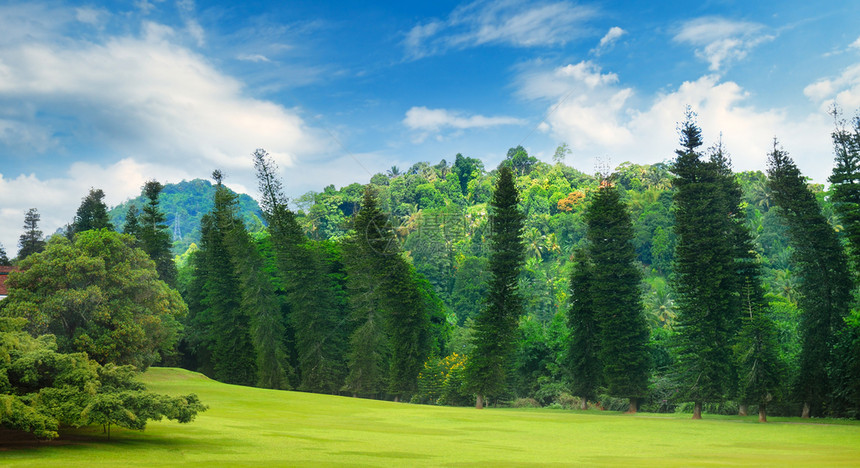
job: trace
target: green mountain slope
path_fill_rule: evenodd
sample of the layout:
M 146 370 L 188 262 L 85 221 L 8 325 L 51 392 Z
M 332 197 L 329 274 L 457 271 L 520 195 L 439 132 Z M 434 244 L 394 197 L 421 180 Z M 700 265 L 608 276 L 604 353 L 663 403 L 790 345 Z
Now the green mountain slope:
M 160 207 L 167 217 L 167 221 L 173 232 L 173 250 L 175 254 L 180 254 L 186 251 L 191 244 L 200 240 L 200 221 L 203 215 L 210 211 L 212 207 L 215 188 L 209 181 L 201 179 L 193 180 L 166 184 L 160 196 Z M 252 231 L 258 230 L 263 225 L 258 215 L 260 211 L 258 204 L 253 198 L 245 194 L 239 194 L 240 216 Z M 111 221 L 120 231 L 125 222 L 125 217 L 128 209 L 133 203 L 141 209 L 145 202 L 143 194 L 117 206 L 110 210 L 109 215 Z

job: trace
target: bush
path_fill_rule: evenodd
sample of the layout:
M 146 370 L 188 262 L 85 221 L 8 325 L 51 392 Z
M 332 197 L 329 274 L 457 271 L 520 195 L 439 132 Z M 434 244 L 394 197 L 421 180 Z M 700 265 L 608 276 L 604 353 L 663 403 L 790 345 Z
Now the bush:
M 516 408 L 537 408 L 541 407 L 539 402 L 533 398 L 517 398 L 510 403 L 511 407 Z

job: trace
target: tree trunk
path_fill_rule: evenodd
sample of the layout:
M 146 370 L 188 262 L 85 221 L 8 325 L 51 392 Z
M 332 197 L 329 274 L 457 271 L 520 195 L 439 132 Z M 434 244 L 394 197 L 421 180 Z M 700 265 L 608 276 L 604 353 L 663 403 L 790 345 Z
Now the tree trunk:
M 580 408 L 582 410 L 587 410 L 588 408 L 587 398 L 582 398 Z
M 483 409 L 484 405 L 483 400 L 483 396 L 480 394 L 478 394 L 476 400 L 476 404 L 475 408 L 478 409 Z
M 637 413 L 638 407 L 638 399 L 632 396 L 629 400 L 629 408 L 627 412 L 629 414 L 633 414 Z
M 400 401 L 399 396 L 400 395 L 398 395 L 394 397 L 394 402 L 397 403 Z
M 702 419 L 702 414 L 701 416 L 702 410 L 702 402 L 694 402 L 694 410 L 692 419 Z
M 764 404 L 760 404 L 759 409 L 759 422 L 763 422 L 761 423 L 767 422 L 766 409 L 766 405 Z
M 802 418 L 810 418 L 810 407 L 809 403 L 804 403 L 803 409 L 802 412 Z
M 739 409 L 738 416 L 748 416 L 748 406 L 749 405 L 743 404 L 739 406 Z

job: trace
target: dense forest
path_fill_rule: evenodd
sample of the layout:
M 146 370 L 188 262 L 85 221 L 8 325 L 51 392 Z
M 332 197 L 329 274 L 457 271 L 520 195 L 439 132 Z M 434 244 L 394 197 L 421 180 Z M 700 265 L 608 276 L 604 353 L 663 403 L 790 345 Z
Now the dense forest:
M 693 113 L 689 112 L 681 128 L 679 149 L 664 162 L 648 165 L 624 164 L 589 175 L 564 164 L 570 150 L 561 144 L 551 162 L 539 161 L 520 146 L 510 149 L 498 168 L 486 168 L 482 161 L 459 154 L 435 164 L 423 162 L 371 176 L 369 183 L 325 188 L 288 201 L 277 168 L 263 149 L 253 153 L 261 197 L 256 204 L 224 187 L 220 170 L 213 173 L 213 184 L 199 180 L 172 186 L 149 181 L 138 201 L 125 204 L 92 228 L 114 229 L 133 235 L 127 242 L 149 254 L 166 285 L 182 295 L 169 336 L 150 348 L 144 364 L 180 365 L 228 383 L 434 404 L 544 406 L 663 412 L 760 413 L 848 417 L 860 416 L 860 317 L 856 301 L 860 223 L 860 120 L 838 123 L 833 135 L 835 162 L 830 188 L 808 182 L 775 140 L 766 171 L 732 173 L 729 149 L 718 143 L 706 149 Z M 0 308 L 0 314 L 51 322 L 34 311 L 36 290 L 20 279 Z M 65 330 L 46 324 L 71 353 L 99 349 L 81 330 Z M 17 261 L 23 270 L 36 268 L 56 240 Z M 67 233 L 76 244 L 81 236 L 86 200 Z M 170 245 L 161 238 L 180 230 L 185 234 Z M 56 288 L 81 288 L 69 280 Z

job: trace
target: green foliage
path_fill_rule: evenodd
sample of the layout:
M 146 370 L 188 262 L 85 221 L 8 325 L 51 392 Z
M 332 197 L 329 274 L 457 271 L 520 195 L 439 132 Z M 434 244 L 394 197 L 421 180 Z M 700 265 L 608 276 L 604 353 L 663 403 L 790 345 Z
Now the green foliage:
M 490 224 L 492 231 L 490 236 L 489 287 L 485 308 L 476 316 L 473 339 L 475 348 L 468 362 L 467 377 L 470 387 L 479 397 L 500 395 L 505 391 L 512 367 L 516 341 L 516 334 L 519 318 L 523 313 L 523 301 L 518 289 L 518 281 L 525 255 L 522 238 L 525 216 L 519 209 L 519 196 L 510 168 L 502 166 L 491 203 Z
M 847 127 L 845 122 L 837 122 L 837 128 L 832 134 L 835 156 L 835 163 L 832 174 L 829 178 L 831 186 L 833 206 L 843 226 L 856 271 L 860 271 L 860 117 L 854 117 L 851 127 Z
M 133 231 L 139 242 L 139 246 L 150 256 L 155 263 L 160 278 L 171 287 L 175 287 L 177 271 L 171 250 L 171 235 L 167 228 L 165 214 L 161 211 L 159 198 L 165 186 L 154 180 L 150 180 L 143 185 L 143 192 L 147 200 L 139 217 L 137 226 L 135 228 L 133 216 L 127 220 L 127 228 Z
M 40 215 L 36 208 L 30 208 L 25 215 L 24 224 L 24 232 L 19 238 L 18 244 L 19 248 L 17 259 L 20 261 L 25 259 L 32 254 L 40 252 L 45 249 L 46 243 L 43 237 L 42 231 L 38 229 L 38 224 L 40 220 Z
M 0 427 L 29 432 L 42 439 L 55 439 L 61 426 L 76 427 L 97 424 L 105 425 L 109 433 L 111 424 L 142 431 L 149 420 L 159 420 L 165 417 L 183 423 L 191 422 L 198 413 L 206 409 L 196 395 L 170 396 L 147 392 L 145 386 L 137 380 L 139 374 L 133 366 L 100 365 L 89 359 L 85 353 L 57 353 L 57 345 L 52 335 L 43 335 L 35 338 L 22 331 L 25 319 L 0 318 Z
M 172 235 L 172 253 L 178 255 L 186 251 L 192 243 L 200 243 L 202 217 L 213 209 L 215 186 L 210 181 L 202 179 L 165 184 L 158 197 L 160 211 L 166 215 L 166 222 Z M 238 211 L 237 215 L 252 232 L 263 228 L 258 215 L 260 208 L 251 196 L 237 193 Z M 143 190 L 139 196 L 114 207 L 109 211 L 110 221 L 114 226 L 125 226 L 128 220 L 128 212 L 131 206 L 142 207 L 147 204 L 148 199 Z
M 600 344 L 598 337 L 599 331 L 598 319 L 594 309 L 594 266 L 586 251 L 583 249 L 576 252 L 571 266 L 570 287 L 570 302 L 568 314 L 568 327 L 570 331 L 570 342 L 568 348 L 568 354 L 565 361 L 572 382 L 571 393 L 585 400 L 593 400 L 596 396 L 598 387 L 601 383 L 601 367 L 598 355 Z
M 633 229 L 625 205 L 621 202 L 619 190 L 607 181 L 603 181 L 586 213 L 589 256 L 593 265 L 590 283 L 593 312 L 597 326 L 598 341 L 597 354 L 601 363 L 603 379 L 609 395 L 636 399 L 646 396 L 650 366 L 650 356 L 647 349 L 649 338 L 648 328 L 645 321 L 640 286 L 641 274 L 634 264 L 636 256 L 633 244 Z
M 688 110 L 687 118 L 681 128 L 681 144 L 673 170 L 676 175 L 674 195 L 677 243 L 674 268 L 677 318 L 676 327 L 677 372 L 684 396 L 700 407 L 703 402 L 719 401 L 731 391 L 735 377 L 731 356 L 731 345 L 738 316 L 737 281 L 735 270 L 734 223 L 731 214 L 738 211 L 737 202 L 725 178 L 727 167 L 720 147 L 713 152 L 709 161 L 702 160 L 697 148 L 702 144 L 701 133 L 694 120 L 695 114 Z
M 106 229 L 113 230 L 114 226 L 110 223 L 106 205 L 103 200 L 106 194 L 100 189 L 93 189 L 91 188 L 88 195 L 83 199 L 81 204 L 72 223 L 66 233 L 71 240 L 76 233 L 92 230 Z
M 129 364 L 144 369 L 172 351 L 181 329 L 179 321 L 187 313 L 187 307 L 177 292 L 158 279 L 154 264 L 142 250 L 133 247 L 134 240 L 131 236 L 104 230 L 79 232 L 73 244 L 61 236 L 53 236 L 44 252 L 30 256 L 19 264 L 21 271 L 10 275 L 8 280 L 9 296 L 0 306 L 0 316 L 28 318 L 27 330 L 36 335 L 48 333 L 56 335 L 60 352 L 86 352 L 99 363 Z
M 824 216 L 819 202 L 807 186 L 806 181 L 792 160 L 785 151 L 779 149 L 775 140 L 773 150 L 768 156 L 768 177 L 774 200 L 787 227 L 788 236 L 793 248 L 792 263 L 800 277 L 798 305 L 801 311 L 800 333 L 802 346 L 799 358 L 800 366 L 796 386 L 799 397 L 814 415 L 822 415 L 833 389 L 832 379 L 847 371 L 838 367 L 833 351 L 837 336 L 845 325 L 844 319 L 848 313 L 852 285 L 849 274 L 847 257 L 833 229 Z

